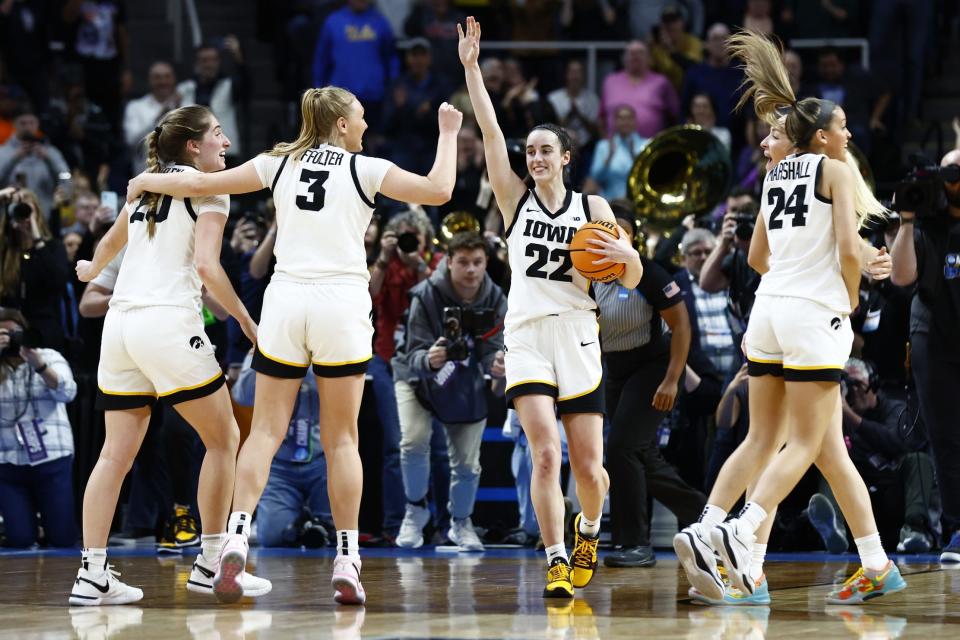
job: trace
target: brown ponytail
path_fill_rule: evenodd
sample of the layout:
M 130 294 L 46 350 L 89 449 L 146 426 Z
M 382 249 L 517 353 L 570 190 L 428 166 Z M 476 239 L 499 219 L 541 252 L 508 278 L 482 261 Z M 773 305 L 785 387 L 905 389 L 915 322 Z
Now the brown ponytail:
M 185 145 L 190 140 L 200 142 L 209 127 L 212 113 L 206 106 L 192 105 L 172 110 L 163 116 L 155 129 L 146 136 L 147 154 L 146 160 L 147 166 L 146 171 L 152 173 L 162 172 L 164 163 L 192 164 L 185 152 Z M 145 206 L 147 210 L 146 217 L 148 238 L 152 239 L 156 231 L 156 213 L 160 198 L 159 194 L 147 192 L 142 197 L 140 207 Z

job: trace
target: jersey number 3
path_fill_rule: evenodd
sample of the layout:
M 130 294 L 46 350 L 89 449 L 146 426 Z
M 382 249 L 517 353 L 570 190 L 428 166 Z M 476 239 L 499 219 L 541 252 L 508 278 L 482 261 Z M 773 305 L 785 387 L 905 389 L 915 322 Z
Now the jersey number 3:
M 788 198 L 782 188 L 775 187 L 768 189 L 768 204 L 774 207 L 769 220 L 769 229 L 781 229 L 785 225 L 781 216 L 784 214 L 792 216 L 792 227 L 800 227 L 805 226 L 806 222 L 805 214 L 809 211 L 806 201 L 806 184 L 798 184 Z
M 324 184 L 329 176 L 329 171 L 314 171 L 306 169 L 302 169 L 299 180 L 301 184 L 306 183 L 306 193 L 300 193 L 300 188 L 298 184 L 298 194 L 296 198 L 296 204 L 300 209 L 310 211 L 319 211 L 323 208 L 325 200 L 325 193 Z

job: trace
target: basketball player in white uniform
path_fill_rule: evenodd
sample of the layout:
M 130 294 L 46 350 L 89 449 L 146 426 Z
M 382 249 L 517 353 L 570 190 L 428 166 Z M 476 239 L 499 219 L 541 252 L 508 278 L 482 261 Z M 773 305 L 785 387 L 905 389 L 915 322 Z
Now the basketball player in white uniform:
M 218 260 L 230 201 L 223 195 L 190 200 L 148 195 L 127 206 L 97 248 L 92 262 L 78 261 L 77 272 L 80 281 L 90 282 L 127 245 L 104 325 L 98 376 L 98 405 L 105 410 L 106 441 L 86 487 L 83 508 L 84 549 L 81 566 L 69 600 L 71 605 L 124 604 L 142 599 L 142 592 L 119 581 L 106 560 L 106 543 L 121 484 L 143 440 L 153 405 L 158 399 L 173 406 L 198 433 L 206 448 L 198 489 L 198 504 L 203 525 L 202 546 L 187 585 L 188 590 L 210 594 L 229 511 L 239 433 L 222 372 L 202 327 L 201 289 L 204 285 L 240 323 L 250 339 L 256 340 L 256 326 L 237 296 Z M 167 113 L 147 139 L 150 170 L 181 174 L 222 170 L 229 143 L 212 113 L 204 107 L 190 106 Z M 270 582 L 248 575 L 244 579 L 250 595 L 261 595 L 270 591 Z
M 471 16 L 466 23 L 466 34 L 458 24 L 460 59 L 464 66 L 468 90 L 482 134 L 490 181 L 505 223 L 512 276 L 505 327 L 507 398 L 517 411 L 529 441 L 535 467 L 531 480 L 531 493 L 546 550 L 549 569 L 544 597 L 573 598 L 575 587 L 586 587 L 596 569 L 596 550 L 602 506 L 610 482 L 602 465 L 602 418 L 604 410 L 596 304 L 590 294 L 589 283 L 572 268 L 568 248 L 575 230 L 590 220 L 617 223 L 608 203 L 600 197 L 574 193 L 564 186 L 563 172 L 570 159 L 570 140 L 565 131 L 554 125 L 535 126 L 526 139 L 526 165 L 535 187 L 531 189 L 511 170 L 505 142 L 478 67 L 480 25 Z M 578 516 L 572 567 L 563 542 L 563 503 L 558 480 L 561 450 L 555 419 L 558 411 L 567 431 L 569 456 L 583 510 Z M 597 254 L 596 264 L 627 263 L 621 283 L 630 289 L 638 284 L 642 273 L 639 256 L 627 239 L 598 234 L 591 252 Z
M 836 417 L 840 404 L 838 380 L 853 340 L 848 315 L 858 302 L 862 250 L 857 233 L 857 178 L 843 160 L 849 135 L 843 110 L 829 100 L 795 100 L 775 46 L 757 34 L 734 35 L 735 51 L 747 64 L 746 72 L 751 83 L 744 97 L 754 96 L 757 115 L 776 122 L 776 107 L 787 105 L 783 128 L 797 152 L 771 167 L 765 179 L 761 213 L 750 248 L 749 263 L 763 275 L 745 339 L 750 385 L 751 429 L 746 439 L 723 467 L 700 521 L 675 536 L 674 547 L 692 585 L 710 601 L 728 603 L 713 558 L 714 549 L 720 554 L 742 601 L 769 602 L 765 579 L 751 571 L 756 555 L 764 555 L 753 544 L 768 515 L 793 487 L 813 461 L 822 468 L 851 523 L 864 567 L 826 598 L 829 604 L 858 604 L 875 597 L 903 589 L 906 585 L 880 544 L 866 488 L 842 447 Z M 721 525 L 727 510 L 759 475 L 746 506 L 737 518 Z M 769 141 L 764 154 L 771 158 Z
M 361 105 L 350 92 L 336 87 L 306 90 L 301 103 L 303 125 L 298 140 L 281 144 L 239 167 L 215 174 L 142 174 L 131 181 L 127 199 L 143 190 L 181 197 L 220 193 L 243 193 L 271 188 L 277 211 L 276 271 L 265 295 L 253 366 L 257 373 L 252 429 L 239 454 L 236 486 L 228 529 L 231 535 L 222 552 L 214 589 L 220 601 L 234 602 L 246 591 L 238 579 L 245 565 L 251 516 L 265 485 L 273 456 L 284 439 L 302 377 L 310 366 L 317 376 L 322 444 L 328 464 L 328 489 L 338 542 L 332 581 L 337 603 L 364 604 L 365 593 L 361 584 L 358 545 L 358 520 L 362 483 L 362 469 L 357 447 L 357 422 L 367 364 L 372 356 L 371 305 L 363 239 L 372 215 L 376 193 L 410 203 L 438 205 L 450 199 L 455 180 L 456 140 L 463 114 L 444 103 L 437 112 L 440 133 L 435 164 L 428 176 L 413 175 L 384 160 L 359 155 L 366 126 Z

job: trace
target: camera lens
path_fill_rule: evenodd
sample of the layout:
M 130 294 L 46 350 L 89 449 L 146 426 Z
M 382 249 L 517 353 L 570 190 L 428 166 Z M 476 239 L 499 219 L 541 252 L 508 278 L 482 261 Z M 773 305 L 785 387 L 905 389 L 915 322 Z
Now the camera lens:
M 419 247 L 419 241 L 416 234 L 412 232 L 406 232 L 398 236 L 397 245 L 400 250 L 405 253 L 411 253 L 416 251 Z
M 8 209 L 8 213 L 14 220 L 21 221 L 29 219 L 32 213 L 32 210 L 30 206 L 21 202 L 11 203 Z

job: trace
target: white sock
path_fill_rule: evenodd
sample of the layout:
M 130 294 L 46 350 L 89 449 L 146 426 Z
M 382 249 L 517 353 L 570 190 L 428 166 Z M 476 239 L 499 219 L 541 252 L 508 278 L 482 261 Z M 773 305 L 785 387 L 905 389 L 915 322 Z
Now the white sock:
M 82 550 L 82 567 L 92 574 L 99 575 L 106 570 L 107 558 L 107 548 L 86 548 Z
M 231 513 L 228 523 L 227 529 L 227 533 L 234 534 L 242 534 L 249 537 L 250 531 L 250 526 L 252 519 L 250 512 L 236 511 Z
M 756 581 L 763 575 L 763 565 L 767 548 L 767 544 L 754 543 L 752 547 L 751 577 Z
M 726 518 L 728 514 L 726 511 L 712 504 L 707 504 L 700 516 L 699 522 L 710 528 L 715 527 L 723 522 Z
M 220 533 L 216 534 L 201 534 L 201 554 L 203 561 L 209 565 L 215 565 L 218 561 L 221 549 L 226 537 L 226 533 Z
M 359 556 L 358 534 L 358 530 L 337 530 L 337 555 L 350 556 Z
M 767 512 L 758 503 L 748 501 L 737 517 L 738 522 L 745 526 L 751 534 L 755 533 L 767 516 Z
M 562 558 L 565 562 L 569 563 L 567 554 L 564 543 L 563 542 L 546 547 L 545 549 L 548 565 L 552 565 L 553 561 L 557 558 Z
M 882 546 L 879 533 L 875 533 L 870 535 L 855 539 L 855 543 L 864 569 L 870 571 L 881 571 L 886 568 L 888 562 L 888 558 Z
M 603 514 L 595 520 L 589 520 L 583 512 L 581 512 L 578 529 L 580 534 L 587 537 L 594 538 L 598 536 L 600 529 L 600 522 Z

